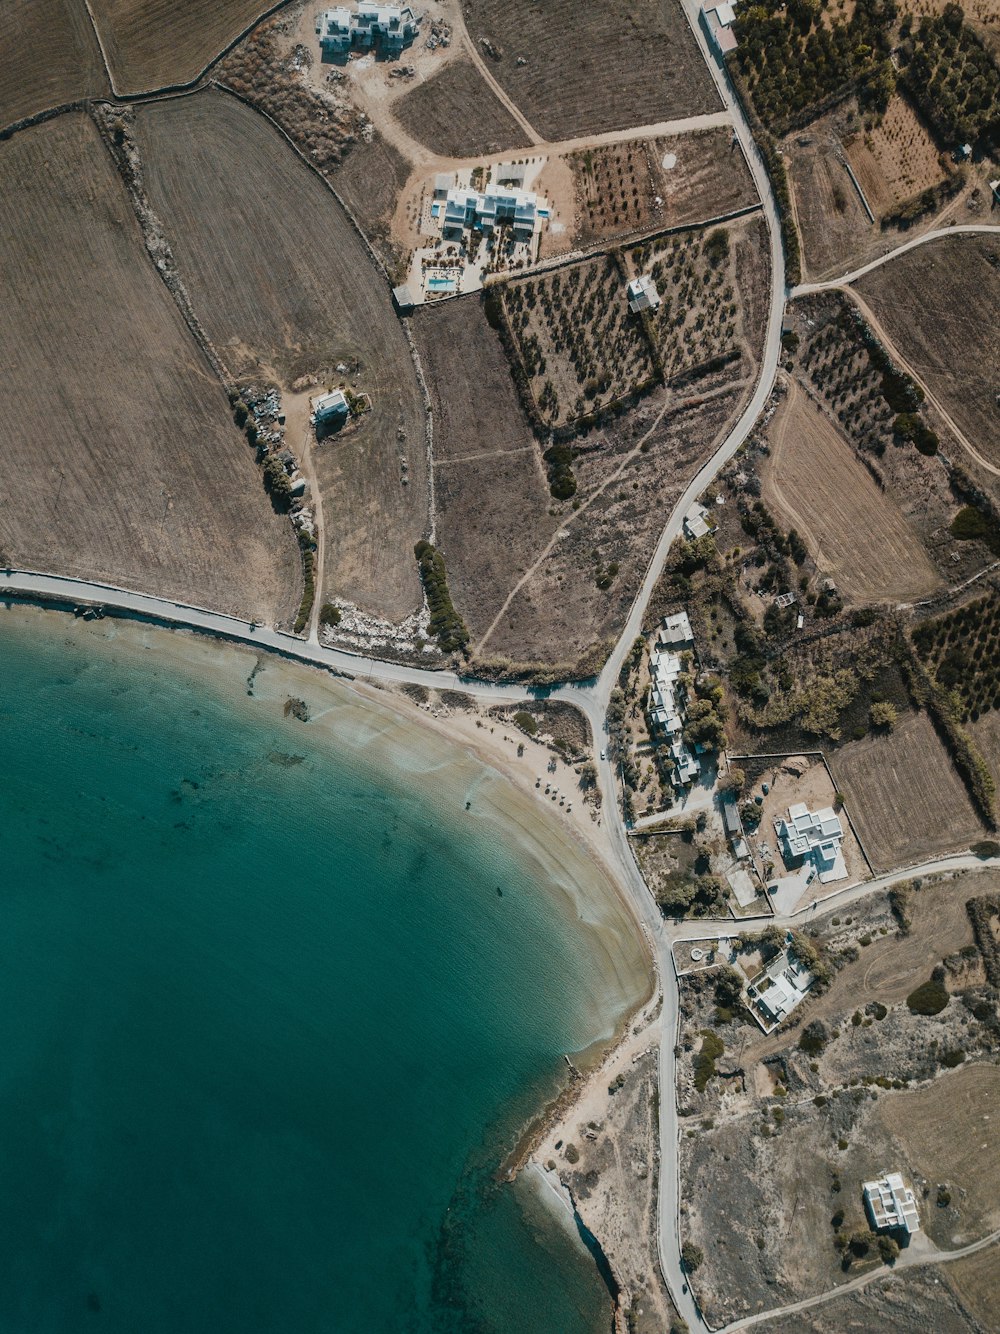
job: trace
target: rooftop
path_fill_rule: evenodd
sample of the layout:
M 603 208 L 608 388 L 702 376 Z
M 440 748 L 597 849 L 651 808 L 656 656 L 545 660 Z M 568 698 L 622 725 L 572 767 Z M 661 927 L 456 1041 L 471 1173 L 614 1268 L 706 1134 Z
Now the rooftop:
M 906 1186 L 900 1173 L 890 1173 L 881 1179 L 864 1183 L 863 1188 L 865 1203 L 874 1228 L 891 1230 L 902 1229 L 911 1234 L 920 1230 L 919 1215 L 914 1192 Z
M 651 275 L 643 275 L 630 281 L 627 288 L 627 294 L 629 310 L 634 314 L 646 310 L 655 310 L 660 305 L 660 296 Z

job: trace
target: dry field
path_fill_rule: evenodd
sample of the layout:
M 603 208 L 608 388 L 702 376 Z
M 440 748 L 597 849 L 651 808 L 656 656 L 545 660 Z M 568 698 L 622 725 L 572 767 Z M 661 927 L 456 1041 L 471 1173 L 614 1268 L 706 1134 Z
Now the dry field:
M 147 257 L 130 204 L 92 123 L 81 115 L 68 115 L 0 144 L 0 229 L 7 261 L 2 318 L 7 402 L 18 406 L 9 414 L 0 449 L 7 494 L 0 508 L 0 540 L 5 562 L 113 582 L 267 621 L 286 617 L 299 602 L 299 559 L 288 520 L 273 513 L 250 452 L 232 423 L 224 394 Z
M 875 242 L 878 230 L 871 224 L 841 159 L 842 152 L 837 113 L 830 113 L 782 140 L 781 148 L 785 156 L 802 253 L 803 280 L 832 276 L 851 268 L 854 260 Z
M 374 409 L 350 435 L 315 448 L 312 456 L 322 491 L 325 539 L 324 597 L 340 596 L 396 621 L 419 606 L 421 595 L 412 548 L 427 526 L 423 406 L 404 333 L 392 310 L 388 289 L 333 196 L 258 115 L 223 93 L 209 92 L 143 107 L 136 121 L 150 198 L 172 239 L 175 258 L 196 311 L 230 369 L 241 375 L 265 374 L 288 388 L 302 376 L 316 376 L 315 384 L 338 378 L 337 363 L 356 367 L 357 387 L 370 395 Z M 402 458 L 408 461 L 410 484 L 402 485 Z
M 107 93 L 108 85 L 96 38 L 85 7 L 73 0 L 0 0 L 0 31 L 3 35 L 3 59 L 0 68 L 0 128 L 45 109 L 82 98 Z
M 945 1284 L 944 1279 L 952 1280 L 955 1269 L 971 1260 L 939 1269 L 936 1265 L 909 1271 L 897 1276 L 889 1272 L 860 1290 L 798 1313 L 766 1322 L 767 1334 L 829 1334 L 833 1331 L 877 1331 L 881 1334 L 913 1334 L 917 1331 L 931 1331 L 935 1334 L 982 1334 L 983 1327 L 975 1324 L 964 1307 Z M 996 1266 L 996 1256 L 988 1250 L 984 1254 Z
M 1000 1138 L 994 1129 L 1000 1112 L 1000 1069 L 993 1065 L 971 1064 L 953 1071 L 946 1071 L 928 1087 L 895 1095 L 879 1107 L 884 1126 L 903 1146 L 910 1168 L 931 1184 L 946 1183 L 958 1206 L 959 1220 L 943 1216 L 935 1229 L 933 1214 L 927 1219 L 933 1239 L 945 1247 L 961 1247 L 1000 1227 Z
M 942 583 L 919 539 L 888 492 L 880 490 L 841 432 L 792 378 L 789 391 L 770 427 L 771 452 L 763 470 L 764 498 L 786 528 L 795 528 L 806 542 L 819 570 L 833 577 L 845 601 L 914 601 L 937 590 Z
M 942 181 L 945 177 L 938 149 L 908 101 L 901 94 L 893 97 L 881 122 L 870 129 L 862 129 L 845 139 L 846 154 L 877 217 L 891 211 L 907 200 Z
M 1000 303 L 1000 237 L 969 235 L 945 238 L 920 247 L 873 271 L 856 285 L 903 356 L 975 448 L 995 465 L 1000 464 L 1000 405 L 997 401 L 1000 334 L 996 313 Z
M 528 146 L 529 142 L 522 129 L 487 84 L 472 61 L 463 56 L 448 63 L 445 67 L 407 94 L 393 106 L 393 114 L 407 133 L 440 157 L 469 158 Z
M 125 94 L 191 82 L 227 45 L 269 8 L 267 0 L 91 0 L 91 6 L 108 58 L 116 90 Z
M 921 860 L 969 845 L 985 835 L 966 791 L 926 713 L 912 713 L 901 718 L 893 734 L 883 737 L 871 736 L 859 741 L 850 741 L 828 757 L 838 786 L 844 794 L 867 851 L 877 869 L 916 864 Z
M 943 1271 L 949 1287 L 985 1329 L 995 1327 L 996 1314 L 1000 1301 L 1000 1266 L 996 1247 L 987 1247 L 978 1253 L 949 1265 Z
M 720 101 L 678 0 L 610 0 L 603 4 L 581 5 L 570 0 L 470 0 L 464 11 L 470 37 L 487 61 L 491 72 L 538 133 L 551 142 L 716 111 Z M 500 56 L 497 60 L 483 44 L 485 39 Z
M 555 531 L 558 521 L 548 513 L 552 502 L 536 444 L 519 403 L 501 346 L 476 300 L 466 299 L 417 310 L 411 324 L 433 403 L 437 542 L 445 557 L 452 599 L 468 624 L 474 640 L 488 627 L 510 590 Z
M 710 454 L 745 402 L 748 385 L 722 382 L 718 377 L 689 398 L 658 390 L 619 422 L 588 437 L 573 465 L 578 481 L 580 510 L 558 505 L 559 525 L 556 539 L 540 551 L 530 577 L 523 582 L 486 640 L 476 640 L 478 657 L 565 664 L 585 674 L 602 662 L 633 601 L 661 531 L 685 486 Z M 598 579 L 616 568 L 609 588 L 598 588 Z
M 706 220 L 757 202 L 756 190 L 741 151 L 728 129 L 722 127 L 685 135 L 624 141 L 591 149 L 576 150 L 568 156 L 574 175 L 578 224 L 576 244 L 583 245 Z
M 984 714 L 968 727 L 977 746 L 984 758 L 996 783 L 1000 786 L 1000 711 L 993 710 Z

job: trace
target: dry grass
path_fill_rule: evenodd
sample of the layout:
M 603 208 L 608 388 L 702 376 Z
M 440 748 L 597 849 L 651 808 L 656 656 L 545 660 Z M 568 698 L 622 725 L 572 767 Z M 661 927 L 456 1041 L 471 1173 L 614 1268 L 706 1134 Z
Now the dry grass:
M 996 1247 L 988 1247 L 975 1254 L 947 1266 L 944 1271 L 948 1285 L 977 1320 L 987 1329 L 995 1325 L 996 1314 L 1000 1300 L 1000 1269 Z
M 0 128 L 42 110 L 84 97 L 106 93 L 108 86 L 97 42 L 85 6 L 70 0 L 0 0 L 0 31 L 3 35 L 3 58 L 0 64 Z
M 780 144 L 786 157 L 795 215 L 801 242 L 804 278 L 816 278 L 843 271 L 876 240 L 877 232 L 870 222 L 840 157 L 842 153 L 840 137 L 835 128 L 836 114 L 816 119 L 807 129 L 787 136 Z
M 723 127 L 695 133 L 647 140 L 628 140 L 595 148 L 575 151 L 568 156 L 574 175 L 578 224 L 576 244 L 589 245 L 601 240 L 629 237 L 654 230 L 708 220 L 756 202 L 756 190 L 738 145 L 734 146 L 731 132 Z
M 538 449 L 521 409 L 500 344 L 476 300 L 466 299 L 417 310 L 412 326 L 432 400 L 434 426 L 435 486 L 439 545 L 446 557 L 451 593 L 475 640 L 487 628 L 511 589 L 555 529 L 558 521 L 549 514 L 550 500 Z
M 610 0 L 603 4 L 579 4 L 572 0 L 469 0 L 465 19 L 472 40 L 483 53 L 493 74 L 537 131 L 552 142 L 719 110 L 719 99 L 678 0 Z M 485 38 L 502 57 L 493 60 L 481 44 Z
M 844 794 L 867 851 L 877 869 L 915 864 L 929 857 L 968 846 L 984 834 L 969 797 L 929 719 L 922 713 L 905 715 L 891 735 L 849 742 L 828 756 L 837 785 Z
M 977 721 L 968 725 L 976 744 L 984 758 L 996 783 L 1000 786 L 1000 711 L 992 710 L 981 715 Z
M 1 148 L 0 231 L 6 239 L 5 299 L 0 310 L 9 414 L 0 449 L 8 495 L 0 508 L 0 542 L 8 562 L 114 582 L 264 620 L 286 617 L 298 601 L 299 561 L 288 521 L 272 513 L 251 454 L 230 420 L 228 402 L 146 256 L 131 207 L 92 124 L 81 115 L 71 115 L 19 134 Z
M 834 578 L 843 597 L 849 601 L 882 600 L 913 601 L 938 589 L 942 583 L 919 539 L 888 492 L 880 490 L 843 435 L 793 379 L 786 399 L 775 418 L 770 431 L 771 452 L 763 471 L 764 497 L 786 528 L 795 528 L 807 544 L 818 568 Z
M 940 1271 L 935 1265 L 909 1272 L 898 1282 L 889 1271 L 859 1291 L 792 1315 L 767 1321 L 767 1334 L 829 1334 L 833 1331 L 877 1331 L 881 1334 L 913 1334 L 917 1331 L 932 1331 L 936 1334 L 981 1334 L 981 1327 L 974 1324 L 938 1275 L 951 1275 L 956 1267 L 949 1265 Z
M 849 136 L 845 141 L 846 154 L 877 217 L 889 212 L 918 193 L 941 182 L 945 177 L 938 150 L 926 129 L 907 100 L 899 94 L 891 99 L 884 117 L 878 125 Z
M 136 92 L 190 82 L 249 25 L 270 7 L 266 0 L 90 0 L 117 89 L 122 92 Z
M 903 1146 L 911 1169 L 930 1183 L 947 1183 L 959 1213 L 956 1226 L 949 1227 L 951 1246 L 962 1246 L 1000 1227 L 1000 1139 L 994 1129 L 1000 1110 L 1000 1069 L 990 1065 L 970 1065 L 941 1075 L 929 1087 L 900 1093 L 880 1104 L 879 1111 L 885 1127 Z
M 487 84 L 472 61 L 463 56 L 450 62 L 442 69 L 410 92 L 394 105 L 392 112 L 408 134 L 440 157 L 469 158 L 528 146 L 529 142 L 522 129 Z
M 989 235 L 947 237 L 920 247 L 873 271 L 856 285 L 899 350 L 976 449 L 994 464 L 1000 464 L 1000 406 L 997 402 L 1000 337 L 996 314 L 1000 301 L 1000 239 Z
M 338 595 L 394 620 L 401 618 L 421 603 L 412 546 L 427 526 L 423 407 L 407 342 L 391 307 L 389 291 L 334 198 L 263 119 L 228 95 L 210 92 L 142 108 L 137 126 L 151 199 L 171 235 L 177 264 L 199 317 L 231 368 L 241 374 L 272 373 L 286 387 L 302 375 L 333 373 L 337 363 L 360 362 L 359 388 L 369 394 L 374 406 L 357 431 L 314 450 L 314 459 L 322 491 L 326 543 L 324 596 Z M 401 485 L 401 459 L 409 461 L 410 484 Z

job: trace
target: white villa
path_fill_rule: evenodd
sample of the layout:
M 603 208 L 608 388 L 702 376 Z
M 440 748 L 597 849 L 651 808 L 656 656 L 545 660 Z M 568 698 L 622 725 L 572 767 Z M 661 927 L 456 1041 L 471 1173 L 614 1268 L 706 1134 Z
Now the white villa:
M 353 10 L 345 6 L 328 9 L 317 15 L 315 28 L 321 49 L 327 55 L 336 57 L 348 54 L 353 50 L 374 50 L 387 56 L 399 56 L 417 37 L 420 19 L 411 7 L 404 6 L 358 3 Z
M 902 1177 L 899 1173 L 889 1173 L 885 1178 L 864 1183 L 863 1192 L 866 1209 L 874 1230 L 905 1230 L 909 1235 L 920 1230 L 919 1215 L 914 1192 L 904 1184 Z
M 477 227 L 490 232 L 498 224 L 509 223 L 515 231 L 529 235 L 533 234 L 538 219 L 545 211 L 539 209 L 537 195 L 519 189 L 490 184 L 483 193 L 467 187 L 449 187 L 444 194 L 442 228 L 443 235 Z M 436 196 L 442 186 L 440 176 L 435 185 Z
M 656 310 L 660 303 L 661 299 L 652 277 L 648 275 L 643 275 L 630 281 L 627 287 L 628 310 L 634 314 L 649 310 Z
M 841 820 L 830 806 L 811 813 L 803 802 L 789 807 L 787 819 L 775 820 L 775 830 L 786 863 L 811 862 L 822 884 L 836 881 L 847 877 L 847 869 L 841 847 L 844 832 Z
M 693 632 L 687 612 L 683 611 L 665 617 L 656 639 L 659 645 L 674 648 L 685 648 L 693 645 Z
M 760 974 L 747 985 L 747 997 L 751 1012 L 765 1032 L 770 1032 L 801 1003 L 813 982 L 813 974 L 796 962 L 785 950 Z

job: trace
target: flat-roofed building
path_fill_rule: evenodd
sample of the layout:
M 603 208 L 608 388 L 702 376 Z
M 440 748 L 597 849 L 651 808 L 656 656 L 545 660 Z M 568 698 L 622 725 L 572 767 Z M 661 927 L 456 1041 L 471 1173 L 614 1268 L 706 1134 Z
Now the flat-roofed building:
M 830 806 L 814 812 L 809 811 L 804 802 L 789 807 L 787 819 L 775 821 L 775 829 L 786 863 L 812 862 L 821 882 L 826 883 L 844 878 L 848 873 L 841 848 L 844 831 L 840 818 Z
M 628 282 L 627 289 L 627 299 L 630 312 L 634 314 L 657 309 L 660 303 L 660 296 L 651 275 L 642 275 Z
M 664 618 L 662 625 L 658 633 L 658 643 L 669 647 L 682 648 L 693 644 L 693 632 L 687 611 L 681 611 Z
M 338 389 L 319 396 L 313 402 L 313 415 L 316 423 L 323 423 L 346 419 L 350 411 L 349 405 L 345 394 Z
M 315 26 L 321 49 L 328 56 L 343 56 L 353 50 L 375 50 L 381 54 L 394 58 L 413 42 L 418 34 L 420 19 L 411 7 L 360 3 L 352 9 L 342 6 L 323 11 L 317 17 Z
M 718 53 L 724 56 L 737 48 L 738 41 L 732 26 L 735 19 L 735 12 L 732 3 L 723 3 L 713 6 L 703 6 L 700 12 L 700 22 Z
M 863 1183 L 863 1192 L 865 1204 L 873 1230 L 900 1231 L 912 1234 L 920 1230 L 919 1214 L 915 1195 L 912 1189 L 906 1186 L 900 1173 L 889 1173 L 884 1178 Z

